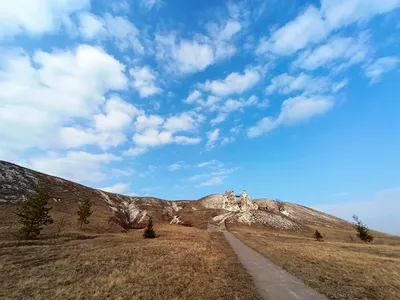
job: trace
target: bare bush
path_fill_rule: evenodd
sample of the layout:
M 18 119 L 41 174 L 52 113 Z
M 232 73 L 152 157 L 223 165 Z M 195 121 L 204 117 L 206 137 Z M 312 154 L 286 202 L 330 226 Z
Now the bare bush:
M 285 210 L 285 203 L 282 201 L 278 199 L 274 201 L 276 201 L 277 208 L 279 212 L 281 212 Z

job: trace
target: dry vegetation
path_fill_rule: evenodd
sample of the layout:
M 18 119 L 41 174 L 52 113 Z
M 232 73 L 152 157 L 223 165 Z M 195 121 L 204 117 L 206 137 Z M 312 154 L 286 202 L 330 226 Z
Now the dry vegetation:
M 313 232 L 301 233 L 288 233 L 264 229 L 230 225 L 230 230 L 240 239 L 249 246 L 263 254 L 270 259 L 301 279 L 307 284 L 332 299 L 357 299 L 396 300 L 400 299 L 400 238 L 378 233 L 374 234 L 376 238 L 373 244 L 365 244 L 358 242 L 354 232 L 350 231 L 318 228 L 321 233 L 325 234 L 324 242 L 317 242 L 312 238 Z
M 143 230 L 137 230 L 126 233 L 92 235 L 66 234 L 57 239 L 51 238 L 29 241 L 20 241 L 12 240 L 0 242 L 0 299 L 86 299 L 90 298 L 103 299 L 259 299 L 250 282 L 250 279 L 238 261 L 232 250 L 218 233 L 212 233 L 194 228 L 170 225 L 155 225 L 155 229 L 159 237 L 151 240 L 142 238 Z

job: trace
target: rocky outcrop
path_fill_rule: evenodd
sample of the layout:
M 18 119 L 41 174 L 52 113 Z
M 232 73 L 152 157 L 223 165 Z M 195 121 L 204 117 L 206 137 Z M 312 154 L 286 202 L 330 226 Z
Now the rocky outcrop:
M 180 216 L 173 216 L 173 218 L 170 222 L 170 224 L 178 224 L 178 225 L 182 223 L 181 218 Z
M 239 208 L 243 211 L 259 210 L 258 209 L 258 205 L 254 202 L 251 199 L 247 194 L 245 189 L 240 197 L 241 207 Z
M 220 194 L 216 194 L 210 195 L 199 200 L 199 201 L 202 205 L 204 208 L 213 209 L 220 209 L 230 211 L 239 211 L 240 209 L 235 199 L 234 198 L 233 200 L 228 191 L 227 193 L 226 191 L 225 195 Z

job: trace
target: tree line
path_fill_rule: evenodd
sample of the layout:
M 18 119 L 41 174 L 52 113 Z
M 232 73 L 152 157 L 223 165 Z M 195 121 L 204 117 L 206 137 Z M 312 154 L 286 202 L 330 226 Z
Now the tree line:
M 48 187 L 42 184 L 38 186 L 37 190 L 18 202 L 16 210 L 14 214 L 18 217 L 18 221 L 20 225 L 19 236 L 22 239 L 34 239 L 38 237 L 45 226 L 52 224 L 54 221 L 50 213 L 52 207 L 48 205 L 51 198 L 50 192 Z M 80 230 L 83 230 L 84 226 L 90 224 L 89 218 L 93 214 L 92 203 L 89 199 L 82 199 L 79 203 L 76 213 L 78 226 Z M 157 237 L 153 228 L 153 223 L 151 217 L 150 218 L 147 227 L 144 233 L 144 238 L 154 238 Z M 58 227 L 57 237 L 59 234 L 64 222 L 64 218 L 62 218 Z

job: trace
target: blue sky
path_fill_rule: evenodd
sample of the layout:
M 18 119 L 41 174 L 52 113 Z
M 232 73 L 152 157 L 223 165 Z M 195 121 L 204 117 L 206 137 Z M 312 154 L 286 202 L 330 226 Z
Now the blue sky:
M 168 199 L 196 199 L 211 193 L 222 193 L 227 189 L 246 189 L 253 198 L 270 197 L 314 207 L 347 218 L 356 213 L 374 228 L 400 234 L 400 218 L 393 211 L 400 211 L 400 119 L 400 82 L 400 0 L 242 1 L 161 1 L 19 0 L 0 3 L 0 158 L 91 186 L 125 194 L 150 195 Z

